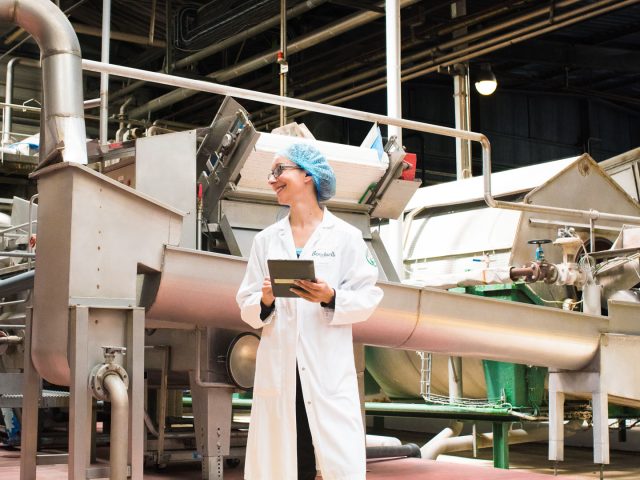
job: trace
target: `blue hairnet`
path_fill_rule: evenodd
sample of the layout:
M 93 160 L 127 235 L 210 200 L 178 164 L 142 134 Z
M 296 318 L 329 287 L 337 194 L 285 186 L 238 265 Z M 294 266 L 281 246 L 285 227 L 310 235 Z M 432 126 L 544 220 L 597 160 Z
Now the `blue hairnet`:
M 285 157 L 295 163 L 309 174 L 313 179 L 315 185 L 318 202 L 328 201 L 335 193 L 336 189 L 336 180 L 333 170 L 322 153 L 315 147 L 306 143 L 295 143 L 277 152 L 277 155 Z

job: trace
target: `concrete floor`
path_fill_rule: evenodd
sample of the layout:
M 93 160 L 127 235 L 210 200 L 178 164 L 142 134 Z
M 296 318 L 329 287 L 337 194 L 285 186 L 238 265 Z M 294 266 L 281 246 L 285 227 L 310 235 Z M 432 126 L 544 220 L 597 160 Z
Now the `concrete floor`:
M 514 445 L 510 447 L 510 470 L 500 470 L 492 468 L 491 449 L 480 449 L 477 458 L 471 458 L 471 452 L 439 456 L 438 461 L 414 459 L 382 459 L 370 460 L 367 465 L 367 480 L 413 479 L 444 480 L 541 480 L 553 478 L 554 466 L 547 459 L 547 445 L 543 443 Z M 592 450 L 585 448 L 565 447 L 565 461 L 558 464 L 558 477 L 567 480 L 591 480 L 600 478 L 599 468 L 592 463 Z M 640 456 L 635 452 L 611 451 L 611 464 L 604 468 L 604 478 L 614 480 L 640 480 Z M 199 463 L 172 465 L 160 471 L 150 468 L 145 471 L 144 480 L 161 479 L 201 480 L 201 472 Z M 20 454 L 19 450 L 0 447 L 0 480 L 19 480 L 19 470 Z M 67 480 L 67 465 L 38 466 L 37 480 Z M 225 473 L 225 480 L 241 480 L 243 469 L 241 464 L 235 468 L 226 468 Z M 382 433 L 400 437 L 404 442 L 411 441 L 415 433 L 387 431 Z
M 470 479 L 477 480 L 550 480 L 554 477 L 547 475 L 525 471 L 505 470 L 498 470 L 486 465 L 478 465 L 446 461 L 434 461 L 415 459 L 378 459 L 367 462 L 367 480 L 411 479 L 452 480 Z M 144 480 L 163 479 L 199 480 L 202 475 L 198 464 L 171 465 L 161 471 L 147 470 L 144 476 Z M 19 480 L 19 451 L 0 449 L 0 480 Z M 37 480 L 67 480 L 67 465 L 50 465 L 37 467 Z M 225 480 L 242 480 L 242 464 L 236 468 L 225 470 Z M 577 480 L 582 477 L 572 477 L 568 476 L 562 478 Z

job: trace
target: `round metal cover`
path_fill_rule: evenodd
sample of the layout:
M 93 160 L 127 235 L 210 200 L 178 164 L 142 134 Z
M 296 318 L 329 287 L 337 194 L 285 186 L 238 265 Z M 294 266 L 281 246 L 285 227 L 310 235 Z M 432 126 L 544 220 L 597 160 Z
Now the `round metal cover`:
M 227 367 L 229 377 L 234 384 L 240 388 L 246 390 L 252 389 L 254 381 L 256 359 L 257 351 L 260 339 L 255 333 L 245 332 L 234 338 L 229 347 L 227 358 Z

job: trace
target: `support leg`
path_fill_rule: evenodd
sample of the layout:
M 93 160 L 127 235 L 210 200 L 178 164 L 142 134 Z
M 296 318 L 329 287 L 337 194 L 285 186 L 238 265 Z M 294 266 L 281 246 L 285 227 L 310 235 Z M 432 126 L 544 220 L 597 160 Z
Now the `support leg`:
M 127 315 L 127 344 L 126 369 L 129 374 L 130 381 L 129 386 L 129 454 L 128 462 L 131 468 L 131 479 L 139 479 L 143 478 L 144 450 L 144 309 L 134 308 Z
M 24 354 L 24 379 L 22 413 L 21 440 L 20 480 L 36 480 L 37 445 L 38 433 L 38 405 L 41 392 L 41 380 L 32 362 L 31 351 L 31 342 L 32 334 L 31 330 L 32 322 L 32 310 L 30 307 L 27 311 L 24 345 L 25 349 Z
M 549 460 L 554 461 L 563 461 L 564 457 L 564 405 L 565 393 L 558 390 L 558 378 L 556 373 L 550 373 L 549 380 Z
M 89 388 L 88 351 L 88 338 L 89 308 L 82 306 L 77 306 L 70 310 L 69 342 L 71 375 L 69 417 L 69 480 L 86 480 L 88 461 L 90 453 L 92 409 L 92 395 Z
M 196 385 L 193 370 L 190 374 L 190 381 L 196 440 L 198 451 L 202 457 L 203 473 L 203 478 L 207 480 L 223 480 L 223 455 L 229 455 L 232 407 L 231 402 L 232 388 L 203 388 Z
M 505 422 L 493 422 L 493 452 L 494 468 L 509 469 L 509 452 L 508 433 L 510 424 Z
M 593 393 L 592 398 L 593 422 L 594 452 L 594 463 L 603 465 L 610 463 L 609 453 L 608 402 L 608 397 L 606 392 L 598 391 Z

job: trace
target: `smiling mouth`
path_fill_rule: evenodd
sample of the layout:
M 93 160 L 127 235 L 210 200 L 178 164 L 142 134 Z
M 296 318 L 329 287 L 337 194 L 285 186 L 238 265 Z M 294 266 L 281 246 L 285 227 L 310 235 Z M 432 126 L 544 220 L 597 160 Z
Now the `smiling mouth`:
M 278 194 L 285 188 L 284 184 L 283 186 L 278 187 L 275 191 L 276 194 Z

